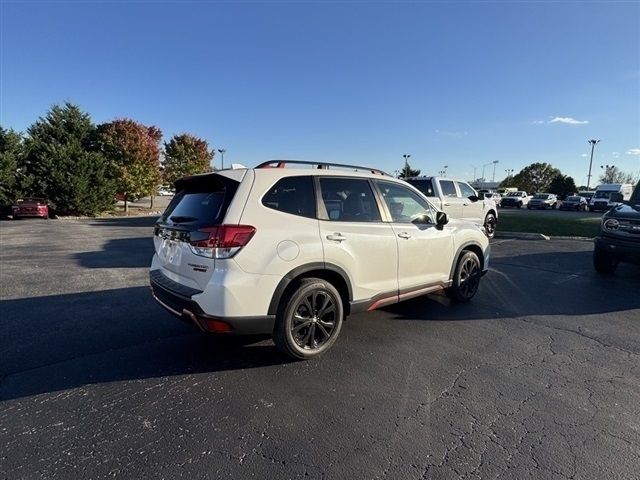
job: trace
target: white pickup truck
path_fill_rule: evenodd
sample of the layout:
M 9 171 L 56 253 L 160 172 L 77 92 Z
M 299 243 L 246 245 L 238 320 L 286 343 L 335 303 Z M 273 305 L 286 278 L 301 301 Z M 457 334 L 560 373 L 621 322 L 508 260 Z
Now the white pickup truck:
M 439 177 L 412 177 L 404 180 L 424 194 L 439 209 L 445 212 L 451 217 L 470 221 L 484 227 L 487 238 L 493 238 L 496 230 L 498 215 L 495 201 L 481 197 L 467 182 Z
M 532 196 L 523 191 L 517 191 L 513 192 L 510 192 L 503 196 L 501 203 L 501 208 L 510 207 L 522 208 L 523 206 L 527 206 L 532 197 Z

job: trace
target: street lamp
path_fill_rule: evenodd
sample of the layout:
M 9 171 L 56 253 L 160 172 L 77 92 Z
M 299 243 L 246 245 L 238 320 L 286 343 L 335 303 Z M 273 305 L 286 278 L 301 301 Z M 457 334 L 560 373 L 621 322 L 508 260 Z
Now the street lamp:
M 412 156 L 409 154 L 403 154 L 403 157 L 405 161 L 404 172 L 404 176 L 405 178 L 409 176 L 409 172 L 408 159 Z
M 446 170 L 440 170 L 439 172 L 438 170 L 438 175 L 442 177 L 445 177 L 446 175 Z
M 446 177 L 446 173 L 448 166 L 449 165 L 446 165 L 444 166 L 443 175 L 441 176 Z
M 226 149 L 222 148 L 224 149 L 218 149 L 218 151 L 221 155 L 221 168 L 223 171 L 224 167 L 224 154 L 226 153 Z
M 493 162 L 489 162 L 491 163 L 484 164 L 482 167 L 482 187 L 484 190 L 485 178 L 485 167 L 491 165 L 492 165 Z
M 614 165 L 601 165 L 600 168 L 605 170 L 604 181 L 604 183 L 612 183 L 613 179 L 613 177 L 612 179 L 613 173 Z
M 491 162 L 493 163 L 493 170 L 492 183 L 495 183 L 495 176 L 496 164 L 500 162 L 496 160 L 496 161 Z
M 514 169 L 505 169 L 506 176 L 508 177 L 512 175 L 514 171 Z
M 591 151 L 589 168 L 589 172 L 587 178 L 588 178 L 587 185 L 587 190 L 589 190 L 591 174 L 593 157 L 594 151 L 595 146 L 601 141 L 599 140 L 592 139 L 587 141 L 589 142 L 587 143 L 591 144 Z

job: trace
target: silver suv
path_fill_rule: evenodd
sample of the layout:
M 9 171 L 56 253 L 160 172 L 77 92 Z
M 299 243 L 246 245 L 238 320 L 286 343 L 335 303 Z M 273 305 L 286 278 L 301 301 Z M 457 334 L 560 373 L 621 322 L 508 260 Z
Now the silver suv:
M 155 252 L 150 270 L 150 278 L 153 296 L 168 311 L 205 332 L 225 334 L 271 334 L 278 348 L 294 358 L 306 359 L 324 352 L 335 342 L 347 315 L 376 308 L 443 289 L 456 301 L 466 302 L 476 294 L 481 277 L 488 269 L 490 247 L 483 230 L 470 223 L 449 219 L 413 187 L 380 171 L 365 167 L 295 161 L 273 161 L 254 168 L 226 170 L 184 178 L 176 182 L 176 195 L 158 221 L 154 233 Z

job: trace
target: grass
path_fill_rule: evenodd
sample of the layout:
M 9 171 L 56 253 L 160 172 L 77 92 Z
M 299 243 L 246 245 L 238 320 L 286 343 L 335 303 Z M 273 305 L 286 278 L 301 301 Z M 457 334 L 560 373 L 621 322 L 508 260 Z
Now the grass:
M 566 236 L 587 237 L 591 238 L 597 235 L 601 217 L 577 217 L 571 218 L 570 213 L 565 217 L 541 215 L 540 216 L 530 215 L 503 215 L 499 217 L 498 228 L 499 231 L 535 233 L 541 233 L 550 236 Z

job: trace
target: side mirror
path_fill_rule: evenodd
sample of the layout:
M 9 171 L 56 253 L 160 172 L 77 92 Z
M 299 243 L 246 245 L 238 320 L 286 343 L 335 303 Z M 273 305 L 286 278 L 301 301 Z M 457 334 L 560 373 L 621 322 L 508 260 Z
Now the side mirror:
M 479 199 L 479 197 L 475 195 L 472 195 L 468 197 L 469 200 L 473 202 L 477 202 Z
M 619 203 L 623 202 L 623 196 L 621 193 L 617 192 L 616 193 L 612 193 L 610 196 L 610 201 Z
M 439 211 L 436 214 L 436 227 L 438 230 L 442 230 L 443 228 L 449 221 L 448 215 L 445 212 Z
M 416 215 L 410 222 L 416 225 L 422 225 L 431 224 L 433 223 L 431 219 L 427 213 L 423 213 L 423 214 Z

